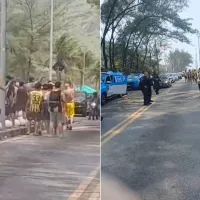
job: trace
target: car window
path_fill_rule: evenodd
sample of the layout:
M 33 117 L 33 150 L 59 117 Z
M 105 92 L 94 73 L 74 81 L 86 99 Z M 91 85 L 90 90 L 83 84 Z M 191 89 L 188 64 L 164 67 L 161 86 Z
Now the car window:
M 127 75 L 129 76 L 126 78 L 130 79 L 134 76 L 130 75 Z
M 160 78 L 161 79 L 167 79 L 169 78 L 165 75 L 161 75 Z
M 106 82 L 110 81 L 111 83 L 111 77 L 109 76 L 106 77 Z
M 82 92 L 76 92 L 75 95 L 75 101 L 84 101 L 86 98 L 86 94 Z

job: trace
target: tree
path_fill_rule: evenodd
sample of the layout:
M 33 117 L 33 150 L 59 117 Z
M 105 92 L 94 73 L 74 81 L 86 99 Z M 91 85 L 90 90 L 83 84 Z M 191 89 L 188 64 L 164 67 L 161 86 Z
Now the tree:
M 8 51 L 7 62 L 7 73 L 12 76 L 27 80 L 31 76 L 35 77 L 40 76 L 48 77 L 49 63 L 49 53 L 50 49 L 49 45 L 50 33 L 50 2 L 46 0 L 41 1 L 37 0 L 14 0 L 9 2 L 8 9 L 8 25 L 7 29 L 8 35 L 8 42 L 7 47 Z M 83 77 L 81 82 L 80 79 L 80 73 L 83 73 L 84 49 L 86 53 L 86 71 L 84 72 L 86 75 L 93 72 L 93 68 L 95 64 L 99 59 L 99 49 L 95 47 L 99 41 L 97 36 L 99 36 L 99 26 L 94 22 L 99 20 L 99 18 L 96 6 L 91 7 L 86 1 L 79 0 L 75 2 L 69 1 L 58 0 L 54 2 L 54 19 L 53 42 L 53 64 L 60 60 L 66 66 L 65 73 L 62 73 L 64 79 L 71 77 L 79 84 L 84 81 L 91 86 L 95 86 L 95 81 L 91 82 L 91 80 Z M 78 12 L 74 12 L 74 6 L 78 8 Z M 53 78 L 56 78 L 56 73 L 53 73 Z
M 75 39 L 66 35 L 62 35 L 61 37 L 56 40 L 55 49 L 56 60 L 66 65 L 65 72 L 65 78 L 67 78 L 67 73 L 69 76 L 70 71 L 75 71 L 79 73 L 80 75 L 80 85 L 84 85 L 85 81 L 85 75 L 87 74 L 91 75 L 92 73 L 97 78 L 93 68 L 96 61 L 96 60 L 93 54 L 89 51 L 80 47 Z M 96 64 L 95 67 L 97 67 Z
M 183 50 L 176 49 L 175 51 L 170 51 L 168 58 L 168 63 L 171 68 L 171 72 L 172 71 L 178 72 L 183 71 L 192 64 L 193 64 L 193 59 L 191 54 Z
M 144 69 L 146 64 L 152 66 L 152 60 L 158 60 L 163 40 L 166 44 L 170 40 L 174 39 L 183 42 L 190 43 L 190 40 L 186 37 L 186 33 L 196 33 L 196 30 L 192 29 L 190 19 L 184 19 L 179 16 L 179 13 L 188 5 L 186 0 L 174 1 L 176 0 L 154 0 L 150 1 L 144 0 L 139 1 L 133 0 L 122 1 L 114 0 L 108 0 L 102 5 L 101 12 L 101 20 L 104 26 L 101 41 L 103 64 L 107 69 L 116 70 L 116 62 L 120 62 L 121 70 L 124 71 L 131 71 L 135 70 L 139 71 Z M 155 41 L 157 41 L 158 47 L 154 48 Z

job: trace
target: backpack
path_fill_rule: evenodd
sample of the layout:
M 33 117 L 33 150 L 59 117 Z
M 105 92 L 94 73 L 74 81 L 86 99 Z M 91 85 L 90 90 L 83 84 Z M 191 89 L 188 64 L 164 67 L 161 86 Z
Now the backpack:
M 59 91 L 51 91 L 49 97 L 49 102 L 50 112 L 61 112 L 61 90 L 57 90 Z

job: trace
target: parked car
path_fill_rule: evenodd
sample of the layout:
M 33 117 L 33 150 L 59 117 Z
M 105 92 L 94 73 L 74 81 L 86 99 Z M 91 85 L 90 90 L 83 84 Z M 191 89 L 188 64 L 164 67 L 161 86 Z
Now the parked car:
M 77 115 L 81 115 L 82 117 L 86 117 L 87 115 L 88 102 L 87 101 L 87 96 L 86 92 L 77 91 L 79 92 L 75 92 L 75 114 Z
M 177 73 L 173 73 L 172 75 L 174 76 L 176 82 L 177 81 L 179 80 L 179 77 Z
M 139 74 L 132 74 L 128 75 L 127 80 L 127 89 L 131 90 L 138 89 L 139 89 L 140 85 L 139 87 L 140 83 L 140 81 L 141 77 L 145 74 L 137 73 Z
M 166 74 L 168 78 L 171 82 L 171 83 L 175 83 L 176 80 L 173 74 L 171 73 L 167 73 L 169 74 Z
M 181 78 L 182 80 L 182 73 L 181 72 L 177 74 L 180 80 Z
M 116 96 L 122 96 L 126 94 L 127 94 L 127 76 L 120 72 L 114 72 L 111 71 L 107 72 L 101 72 L 101 104 L 104 105 L 106 104 L 107 100 L 112 98 Z
M 167 88 L 171 87 L 172 83 L 171 85 L 171 80 L 169 79 L 167 75 L 160 75 L 159 77 L 161 81 L 160 83 L 160 87 L 163 88 Z

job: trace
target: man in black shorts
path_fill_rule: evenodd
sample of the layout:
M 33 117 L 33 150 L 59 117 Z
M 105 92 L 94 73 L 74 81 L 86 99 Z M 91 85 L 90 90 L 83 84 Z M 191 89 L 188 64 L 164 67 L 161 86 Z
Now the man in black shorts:
M 16 105 L 15 103 L 16 114 L 18 117 L 18 112 L 21 111 L 23 112 L 23 117 L 25 120 L 26 116 L 26 106 L 28 98 L 28 94 L 26 88 L 24 86 L 24 82 L 20 82 L 19 85 L 19 87 L 17 91 L 16 98 Z

